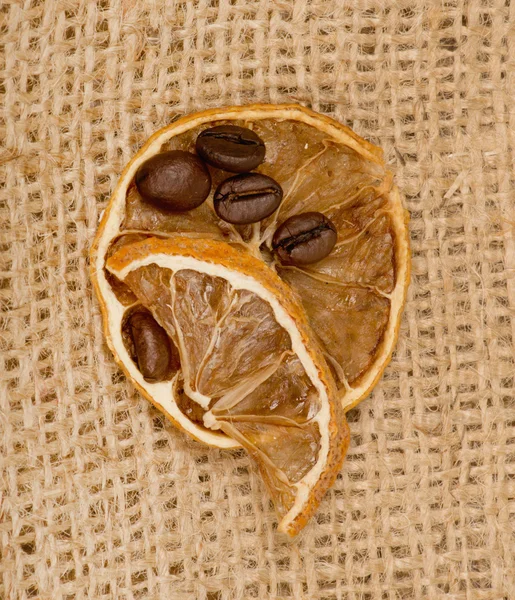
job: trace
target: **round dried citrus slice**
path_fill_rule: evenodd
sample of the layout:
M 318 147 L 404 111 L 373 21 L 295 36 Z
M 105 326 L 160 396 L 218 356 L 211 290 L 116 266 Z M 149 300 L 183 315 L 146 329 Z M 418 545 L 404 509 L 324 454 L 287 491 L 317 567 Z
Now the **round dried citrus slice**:
M 247 252 L 219 241 L 198 240 L 175 236 L 167 239 L 150 238 L 124 245 L 110 256 L 106 264 L 107 271 L 130 290 L 135 297 L 129 306 L 108 311 L 111 348 L 129 376 L 149 399 L 198 440 L 229 446 L 231 440 L 240 443 L 255 461 L 271 494 L 280 519 L 279 530 L 293 536 L 302 528 L 335 478 L 342 463 L 349 440 L 348 427 L 336 395 L 335 384 L 302 309 L 291 290 L 272 270 Z M 146 381 L 131 355 L 131 348 L 123 336 L 125 320 L 141 308 L 149 312 L 180 352 L 180 366 L 163 381 Z
M 395 344 L 409 280 L 409 251 L 407 217 L 391 175 L 385 168 L 382 151 L 332 119 L 296 105 L 252 105 L 210 110 L 183 117 L 153 135 L 126 167 L 101 222 L 91 253 L 93 281 L 103 308 L 129 306 L 134 300 L 134 293 L 105 269 L 106 260 L 116 249 L 150 235 L 165 239 L 178 234 L 189 239 L 219 240 L 242 249 L 273 270 L 295 292 L 303 306 L 337 384 L 338 394 L 345 412 L 369 394 L 390 360 Z M 266 160 L 255 170 L 273 178 L 282 186 L 284 197 L 277 211 L 259 223 L 250 225 L 233 225 L 219 218 L 213 208 L 213 192 L 219 183 L 233 174 L 209 166 L 212 182 L 211 194 L 203 204 L 189 212 L 174 213 L 157 208 L 142 199 L 133 180 L 140 164 L 159 153 L 172 150 L 195 151 L 195 142 L 200 132 L 210 127 L 226 124 L 238 125 L 253 129 L 266 144 Z M 282 265 L 272 247 L 273 232 L 289 217 L 312 211 L 322 213 L 337 227 L 337 242 L 332 252 L 319 262 L 305 266 Z M 211 442 L 221 446 L 234 445 L 220 435 Z M 106 316 L 107 337 L 113 334 Z

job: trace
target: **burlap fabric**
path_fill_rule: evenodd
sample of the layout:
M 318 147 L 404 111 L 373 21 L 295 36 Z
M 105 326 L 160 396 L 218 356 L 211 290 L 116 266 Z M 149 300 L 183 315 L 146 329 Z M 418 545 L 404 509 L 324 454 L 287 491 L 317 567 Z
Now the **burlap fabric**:
M 507 0 L 386 1 L 382 0 L 341 1 L 193 0 L 185 2 L 15 0 L 1 3 L 2 174 L 0 178 L 0 320 L 0 599 L 192 599 L 295 598 L 325 600 L 395 600 L 399 599 L 510 600 L 515 599 L 515 396 L 514 371 L 515 245 L 514 241 L 515 79 L 514 6 Z M 243 453 L 211 451 L 177 433 L 124 379 L 103 342 L 99 309 L 88 279 L 88 250 L 101 213 L 125 163 L 150 134 L 179 114 L 211 106 L 258 101 L 282 102 L 294 100 L 332 115 L 383 147 L 412 215 L 413 279 L 396 356 L 371 398 L 350 413 L 353 441 L 345 466 L 314 521 L 295 542 L 287 542 L 274 534 L 275 516 L 261 481 Z

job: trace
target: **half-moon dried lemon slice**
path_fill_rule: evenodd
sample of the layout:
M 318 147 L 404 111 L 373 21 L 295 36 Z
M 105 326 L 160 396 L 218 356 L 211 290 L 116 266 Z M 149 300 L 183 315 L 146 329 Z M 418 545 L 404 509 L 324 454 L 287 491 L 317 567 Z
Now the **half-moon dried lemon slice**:
M 409 250 L 407 217 L 391 175 L 385 168 L 382 151 L 332 119 L 296 105 L 252 105 L 210 110 L 183 117 L 153 135 L 126 167 L 104 215 L 91 251 L 92 278 L 104 312 L 129 306 L 134 299 L 132 291 L 105 270 L 106 259 L 118 248 L 150 235 L 165 238 L 179 234 L 185 238 L 219 240 L 240 248 L 271 268 L 296 293 L 302 304 L 337 384 L 338 394 L 345 412 L 367 396 L 388 364 L 395 345 L 409 280 Z M 195 152 L 195 142 L 200 132 L 210 127 L 227 124 L 243 126 L 253 130 L 266 144 L 266 160 L 255 170 L 275 179 L 285 194 L 277 211 L 259 223 L 250 225 L 233 225 L 218 218 L 213 205 L 213 193 L 219 183 L 232 174 L 209 166 L 212 182 L 211 194 L 203 204 L 187 212 L 170 212 L 143 201 L 134 182 L 135 173 L 144 162 L 158 153 L 175 150 Z M 337 232 L 336 245 L 330 254 L 318 262 L 305 266 L 282 265 L 273 251 L 273 233 L 289 217 L 312 211 L 321 213 L 335 225 Z M 222 447 L 232 446 L 235 442 L 218 435 L 209 441 Z M 106 333 L 108 337 L 113 333 L 106 316 Z
M 128 309 L 109 311 L 112 349 L 126 371 L 148 398 L 198 439 L 210 442 L 220 430 L 227 436 L 221 440 L 235 440 L 245 447 L 257 464 L 270 491 L 280 518 L 279 530 L 293 536 L 302 528 L 335 478 L 343 460 L 349 439 L 348 428 L 337 397 L 333 379 L 301 307 L 288 287 L 274 271 L 244 250 L 233 248 L 225 242 L 176 237 L 164 240 L 153 238 L 125 245 L 108 258 L 106 266 L 109 273 L 129 288 L 135 299 Z M 132 314 L 136 307 L 149 311 L 179 350 L 181 368 L 169 374 L 168 380 L 156 382 L 145 380 L 132 358 L 123 335 L 126 313 Z

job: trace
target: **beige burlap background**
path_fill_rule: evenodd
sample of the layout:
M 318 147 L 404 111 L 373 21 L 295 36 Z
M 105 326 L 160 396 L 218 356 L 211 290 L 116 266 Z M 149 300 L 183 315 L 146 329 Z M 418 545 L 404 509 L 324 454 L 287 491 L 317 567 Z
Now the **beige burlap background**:
M 0 599 L 127 599 L 228 600 L 248 598 L 343 600 L 452 599 L 511 600 L 515 599 L 515 386 L 514 381 L 515 225 L 515 6 L 508 0 L 385 1 L 299 0 L 295 2 L 263 0 L 103 1 L 5 0 L 1 4 L 1 55 L 0 298 Z M 373 395 L 350 415 L 353 437 L 348 460 L 314 521 L 295 542 L 286 542 L 274 533 L 275 516 L 261 482 L 243 453 L 209 450 L 181 436 L 125 382 L 104 344 L 98 307 L 89 283 L 87 253 L 101 212 L 125 163 L 144 140 L 176 115 L 205 107 L 252 101 L 297 101 L 332 115 L 383 147 L 412 214 L 413 280 L 396 356 Z

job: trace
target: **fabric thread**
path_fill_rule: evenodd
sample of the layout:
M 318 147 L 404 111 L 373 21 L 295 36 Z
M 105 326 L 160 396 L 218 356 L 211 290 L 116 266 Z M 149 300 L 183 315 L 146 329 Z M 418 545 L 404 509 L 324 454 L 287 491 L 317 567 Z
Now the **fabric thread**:
M 60 600 L 162 598 L 210 600 L 262 599 L 365 600 L 417 599 L 508 600 L 515 599 L 515 174 L 515 6 L 508 0 L 358 0 L 187 0 L 100 0 L 6 0 L 0 4 L 1 36 L 0 322 L 0 598 Z M 275 535 L 276 516 L 263 486 L 244 453 L 207 449 L 181 435 L 124 380 L 103 340 L 99 310 L 89 282 L 87 254 L 100 216 L 125 164 L 150 135 L 178 115 L 209 107 L 254 102 L 299 102 L 338 119 L 383 148 L 411 214 L 413 277 L 398 346 L 392 362 L 372 396 L 349 414 L 353 437 L 347 462 L 313 522 L 291 543 Z

